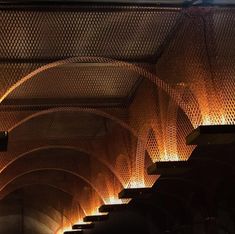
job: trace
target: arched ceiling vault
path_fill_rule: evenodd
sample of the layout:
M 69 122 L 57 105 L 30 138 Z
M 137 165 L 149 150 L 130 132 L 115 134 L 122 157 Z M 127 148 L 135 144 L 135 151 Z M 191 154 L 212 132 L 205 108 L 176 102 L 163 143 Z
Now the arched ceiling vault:
M 68 207 L 70 205 L 71 207 L 71 196 L 63 191 L 48 185 L 28 185 L 17 190 L 13 192 L 0 201 L 0 206 L 1 214 L 10 213 L 14 212 L 15 213 L 25 217 L 29 216 L 41 222 L 53 231 L 53 232 L 63 225 L 63 223 L 73 223 L 72 216 Z M 34 210 L 36 212 L 30 212 Z
M 48 227 L 51 231 L 56 230 L 60 224 L 58 223 L 46 213 L 39 210 L 41 209 L 33 207 L 32 207 L 27 204 L 24 203 L 24 207 L 23 214 L 21 209 L 17 210 L 16 211 L 16 207 L 13 207 L 13 209 L 10 209 L 9 205 L 6 210 L 4 210 L 1 208 L 0 221 L 1 224 L 1 218 L 12 215 L 16 215 L 20 216 L 29 217 L 36 220 L 41 223 Z
M 96 156 L 94 153 L 90 152 L 85 149 L 79 148 L 74 146 L 62 145 L 47 145 L 49 146 L 44 146 L 36 148 L 33 149 L 23 153 L 15 157 L 3 167 L 2 167 L 0 171 L 0 175 L 12 164 L 16 161 L 20 159 L 22 159 L 28 156 L 28 155 L 32 155 L 32 154 L 42 150 L 43 151 L 52 149 L 57 149 L 74 152 L 74 154 L 81 154 L 87 155 L 88 159 L 90 156 L 92 161 L 99 163 L 97 164 L 103 164 L 103 166 L 107 168 L 119 181 L 123 186 L 124 182 L 122 178 L 117 172 L 113 166 L 101 157 Z
M 125 120 L 120 119 L 120 117 L 117 117 L 113 114 L 108 113 L 106 109 L 106 111 L 103 111 L 99 109 L 86 108 L 74 107 L 60 107 L 56 108 L 52 108 L 36 112 L 22 119 L 18 122 L 13 124 L 8 130 L 10 132 L 14 130 L 20 126 L 21 125 L 32 119 L 36 118 L 43 115 L 48 115 L 48 114 L 64 112 L 79 113 L 87 113 L 93 115 L 102 117 L 110 120 L 119 125 L 123 128 L 128 130 L 129 131 L 136 137 L 138 136 L 138 133 L 128 125 Z
M 47 141 L 47 132 L 42 135 L 37 131 L 41 131 L 44 129 L 44 125 L 38 128 L 37 126 L 42 121 L 41 117 L 49 117 L 53 114 L 69 113 L 76 116 L 76 114 L 85 113 L 96 116 L 108 119 L 112 122 L 121 126 L 127 133 L 131 133 L 133 137 L 136 137 L 136 133 L 127 124 L 113 116 L 102 111 L 93 109 L 71 108 L 52 108 L 54 109 L 45 110 L 31 115 L 19 122 L 11 128 L 10 127 L 9 140 L 9 155 L 6 159 L 6 165 L 2 161 L 3 167 L 0 171 L 5 169 L 9 165 L 20 157 L 29 153 L 37 148 L 38 143 L 38 149 L 42 148 L 51 147 L 65 148 L 77 151 L 82 151 L 97 159 L 107 167 L 108 167 L 113 174 L 118 178 L 120 182 L 124 185 L 124 182 L 115 169 L 113 165 L 106 159 L 100 155 L 106 151 L 100 152 L 92 151 L 92 146 L 88 144 L 89 140 L 85 141 L 76 140 L 76 142 L 72 139 L 68 138 L 64 139 L 62 131 L 59 136 L 58 132 L 53 133 L 58 137 L 54 141 L 57 145 L 52 145 L 54 140 L 49 137 Z M 30 142 L 27 145 L 22 145 L 18 142 L 21 138 L 28 141 Z M 28 125 L 32 120 L 36 121 L 34 125 L 27 127 L 24 131 L 24 126 Z M 59 123 L 59 128 L 65 123 Z M 31 135 L 26 139 L 24 139 L 26 135 Z M 15 156 L 18 150 L 20 155 Z M 69 117 L 67 123 L 71 122 Z M 24 147 L 26 152 L 21 153 L 24 149 Z M 96 136 L 93 136 L 92 140 L 96 138 Z M 46 145 L 42 146 L 42 141 Z M 115 159 L 115 154 L 111 157 Z M 31 140 L 36 136 L 34 141 Z M 49 118 L 49 125 L 51 120 Z M 13 142 L 16 140 L 17 138 L 17 142 Z M 53 122 L 55 120 L 52 118 Z M 20 146 L 17 148 L 18 144 Z M 66 126 L 63 127 L 66 129 Z M 68 116 L 71 117 L 71 115 Z M 85 131 L 85 129 L 82 130 Z
M 32 184 L 25 184 L 21 186 L 17 190 L 16 188 L 17 186 L 12 185 L 16 190 L 13 191 L 7 195 L 4 199 L 0 201 L 0 210 L 5 211 L 14 210 L 21 211 L 25 207 L 32 208 L 46 214 L 49 217 L 57 224 L 57 228 L 66 223 L 70 224 L 78 220 L 78 217 L 83 217 L 84 213 L 81 208 L 79 204 L 75 202 L 72 195 L 60 188 L 52 184 L 38 184 L 36 182 Z M 40 174 L 43 174 L 42 170 Z
M 9 131 L 8 152 L 0 152 L 0 204 L 6 204 L 6 215 L 15 215 L 9 204 L 16 200 L 16 207 L 23 203 L 27 212 L 28 224 L 63 231 L 64 223 L 71 223 L 79 216 L 78 212 L 84 214 L 92 194 L 98 199 L 97 205 L 104 202 L 112 187 L 120 189 L 133 184 L 137 187 L 146 186 L 148 165 L 159 160 L 186 160 L 189 156 L 206 156 L 211 151 L 196 150 L 191 154 L 193 148 L 185 145 L 185 137 L 200 124 L 234 124 L 234 52 L 233 48 L 234 10 L 226 7 L 200 6 L 196 3 L 191 7 L 164 7 L 152 5 L 92 4 L 71 5 L 67 8 L 65 3 L 48 7 L 11 9 L 7 4 L 7 9 L 0 7 L 0 79 L 0 127 L 2 131 Z M 189 204 L 192 195 L 185 183 L 165 181 L 160 180 L 163 196 L 158 200 L 157 190 L 149 199 L 138 202 L 136 211 L 151 215 L 142 223 L 145 229 L 148 218 L 155 218 L 167 228 L 161 231 L 172 231 L 175 226 L 186 224 L 190 219 L 179 201 Z M 220 150 L 216 154 L 226 154 L 229 162 L 234 162 L 232 152 Z M 220 176 L 221 162 L 216 162 L 215 178 Z M 205 175 L 202 181 L 209 189 L 211 184 Z M 192 174 L 199 181 L 204 174 L 204 168 L 199 176 Z M 160 216 L 156 210 L 158 201 L 162 210 Z M 167 217 L 175 221 L 172 227 Z M 131 223 L 131 218 L 127 220 L 127 228 Z M 147 150 L 150 157 L 144 156 Z M 161 219 L 162 213 L 167 219 Z M 7 204 L 10 209 L 7 214 Z M 132 223 L 138 227 L 138 223 Z
M 83 179 L 72 173 L 64 170 L 52 169 L 44 169 L 40 170 L 29 171 L 24 174 L 20 175 L 10 182 L 4 188 L 0 193 L 0 197 L 3 199 L 18 189 L 23 188 L 34 185 L 36 189 L 38 185 L 46 185 L 68 194 L 74 202 L 74 205 L 81 208 L 83 215 L 86 213 L 81 204 L 79 199 L 82 195 L 80 191 L 88 186 L 92 189 L 89 184 L 86 183 Z M 95 194 L 98 196 L 100 194 Z
M 182 109 L 187 111 L 184 106 L 181 99 L 181 95 L 177 92 L 177 90 L 172 89 L 170 86 L 154 74 L 143 68 L 130 63 L 125 62 L 111 59 L 100 57 L 74 57 L 76 58 L 71 58 L 63 60 L 58 61 L 53 63 L 47 64 L 33 71 L 27 75 L 23 77 L 10 87 L 8 89 L 0 98 L 0 103 L 2 103 L 7 97 L 10 94 L 20 86 L 22 85 L 29 80 L 34 78 L 37 74 L 44 72 L 55 67 L 57 67 L 66 64 L 74 63 L 78 63 L 93 62 L 114 64 L 119 67 L 124 68 L 128 70 L 133 71 L 139 74 L 139 75 L 148 79 L 155 83 L 158 87 L 162 89 L 171 96 Z
M 98 189 L 94 187 L 94 185 L 86 179 L 75 172 L 65 169 L 61 168 L 51 167 L 45 167 L 35 166 L 36 164 L 33 166 L 31 166 L 31 169 L 26 170 L 25 169 L 23 173 L 19 174 L 18 174 L 14 177 L 9 180 L 1 187 L 0 194 L 1 194 L 4 189 L 12 183 L 19 177 L 21 177 L 29 173 L 36 172 L 34 171 L 50 170 L 66 172 L 78 177 L 79 178 L 84 181 L 92 187 L 92 189 L 94 189 L 97 194 L 97 196 L 101 198 L 102 201 L 103 199 L 103 197 Z M 1 199 L 6 195 L 3 192 Z
M 4 199 L 18 191 L 21 190 L 27 191 L 30 188 L 35 188 L 35 196 L 37 196 L 37 200 L 24 194 L 22 197 L 23 203 L 21 204 L 25 207 L 33 208 L 40 211 L 49 217 L 60 226 L 62 222 L 65 222 L 71 224 L 78 221 L 81 217 L 85 217 L 88 211 L 84 210 L 82 205 L 79 203 L 80 201 L 77 195 L 68 191 L 70 189 L 63 188 L 63 186 L 54 184 L 49 182 L 37 182 L 37 181 L 29 183 L 25 181 L 15 179 L 17 180 L 13 184 L 9 184 L 6 189 L 2 192 L 4 197 L 1 202 L 4 202 Z M 54 204 L 54 207 L 50 206 L 53 204 L 53 200 L 58 200 L 54 197 L 56 196 L 47 198 L 43 197 L 42 198 L 38 197 L 37 193 L 37 189 L 43 187 L 46 192 L 51 189 L 57 190 L 57 196 L 59 196 L 61 192 L 66 194 L 70 196 L 69 202 L 60 198 L 60 201 L 57 201 L 57 204 Z M 32 172 L 28 173 L 32 176 Z M 84 197 L 83 200 L 87 200 Z M 9 209 L 8 205 L 6 209 Z
M 50 229 L 48 226 L 48 220 L 44 219 L 43 221 L 41 220 L 40 219 L 39 215 L 36 216 L 31 214 L 25 214 L 24 217 L 24 226 L 20 226 L 18 222 L 17 224 L 17 221 L 21 220 L 21 216 L 17 214 L 9 214 L 11 215 L 3 216 L 0 219 L 0 223 L 2 220 L 3 224 L 2 226 L 1 224 L 0 231 L 3 233 L 13 233 L 17 232 L 21 229 L 26 229 L 28 230 L 30 226 L 31 232 L 32 228 L 34 233 L 38 233 L 53 234 L 53 229 Z
M 101 193 L 102 189 L 99 189 L 95 183 L 94 185 L 94 180 L 97 174 L 101 173 L 105 175 L 112 180 L 117 177 L 106 167 L 102 164 L 98 164 L 98 161 L 94 161 L 94 159 L 83 153 L 69 149 L 55 148 L 45 148 L 45 149 L 34 151 L 19 158 L 10 164 L 0 173 L 1 182 L 0 184 L 2 189 L 11 181 L 18 176 L 24 174 L 28 171 L 43 169 L 54 168 L 54 169 L 67 171 L 81 178 L 92 186 L 101 197 L 104 198 Z M 120 188 L 122 187 L 119 181 Z

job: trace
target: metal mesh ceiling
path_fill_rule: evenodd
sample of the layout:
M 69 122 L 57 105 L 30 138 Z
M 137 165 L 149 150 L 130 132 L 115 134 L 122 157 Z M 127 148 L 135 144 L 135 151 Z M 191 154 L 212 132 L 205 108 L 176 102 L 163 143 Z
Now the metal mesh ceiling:
M 157 178 L 146 175 L 146 168 L 153 162 L 161 160 L 187 160 L 194 148 L 185 144 L 185 137 L 196 127 L 201 124 L 235 124 L 235 46 L 234 42 L 235 34 L 234 9 L 209 7 L 175 8 L 162 8 L 155 6 L 101 5 L 86 5 L 82 4 L 75 8 L 71 7 L 62 8 L 52 7 L 36 9 L 35 7 L 0 9 L 0 121 L 0 129 L 9 131 L 9 151 L 0 153 L 0 194 L 14 191 L 27 183 L 47 182 L 45 175 L 71 178 L 71 172 L 83 178 L 81 184 L 84 188 L 79 195 L 77 182 L 69 183 L 75 204 L 83 203 L 88 214 L 97 211 L 97 206 L 102 203 L 98 195 L 102 194 L 104 202 L 110 203 L 115 200 L 121 187 L 134 187 L 151 186 Z M 71 208 L 68 214 L 73 221 L 82 218 Z M 55 181 L 56 185 L 65 185 L 63 181 Z M 46 174 L 37 170 L 49 170 Z
M 94 6 L 81 6 L 75 9 L 49 9 L 41 11 L 35 10 L 4 10 L 0 11 L 0 19 L 2 23 L 0 27 L 0 48 L 1 78 L 2 80 L 0 92 L 2 94 L 13 84 L 18 80 L 37 68 L 50 62 L 72 57 L 101 57 L 131 61 L 145 62 L 150 60 L 154 61 L 154 57 L 157 50 L 162 44 L 165 38 L 174 26 L 181 14 L 179 11 L 159 11 L 154 8 L 122 7 Z M 59 67 L 38 75 L 33 81 L 27 83 L 26 87 L 22 86 L 11 96 L 21 98 L 80 98 L 120 98 L 127 97 L 133 90 L 139 78 L 136 74 L 128 74 L 124 71 L 108 65 L 91 64 L 90 69 L 85 65 L 70 65 Z M 42 84 L 39 79 L 48 82 Z M 101 79 L 95 79 L 97 75 Z M 116 102 L 122 102 L 122 100 L 116 100 Z M 55 83 L 53 79 L 58 79 Z M 44 86 L 49 87 L 45 90 Z M 134 76 L 130 80 L 130 76 Z
M 9 60 L 13 59 L 18 60 L 58 60 L 58 58 L 88 56 L 109 57 L 124 60 L 144 60 L 154 55 L 158 47 L 160 46 L 180 15 L 180 11 L 159 11 L 154 8 L 124 7 L 113 7 L 93 6 L 84 6 L 74 9 L 60 10 L 50 9 L 41 11 L 33 10 L 1 10 L 0 15 L 1 24 L 0 31 L 1 34 L 0 47 L 1 60 Z
M 74 103 L 74 101 L 70 99 L 77 99 L 77 102 L 95 102 L 95 99 L 100 98 L 105 100 L 105 98 L 110 100 L 114 99 L 113 102 L 125 102 L 135 89 L 137 84 L 139 84 L 141 80 L 138 75 L 124 70 L 108 64 L 102 64 L 101 66 L 98 64 L 85 65 L 79 64 L 74 64 L 70 65 L 66 65 L 56 68 L 51 69 L 45 72 L 39 74 L 25 84 L 16 89 L 13 93 L 9 95 L 9 99 L 26 99 L 26 103 L 34 104 L 34 100 L 41 99 L 42 103 L 44 98 L 50 101 L 58 99 L 57 104 L 62 100 L 67 99 Z

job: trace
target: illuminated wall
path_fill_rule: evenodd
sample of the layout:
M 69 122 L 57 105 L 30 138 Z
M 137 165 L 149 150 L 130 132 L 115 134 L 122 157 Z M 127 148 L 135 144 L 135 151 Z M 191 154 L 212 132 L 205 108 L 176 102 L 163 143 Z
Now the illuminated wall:
M 53 222 L 48 216 L 45 223 L 51 223 L 44 230 L 59 234 L 71 229 L 72 224 L 82 222 L 84 216 L 97 214 L 100 205 L 126 202 L 118 199 L 118 193 L 124 188 L 151 187 L 159 177 L 147 175 L 147 167 L 154 162 L 187 160 L 195 147 L 186 145 L 185 138 L 193 129 L 201 125 L 235 124 L 235 86 L 234 37 L 234 9 L 200 8 L 183 10 L 179 8 L 160 9 L 156 7 L 129 7 L 113 10 L 114 6 L 102 6 L 95 8 L 90 8 L 53 12 L 32 10 L 26 11 L 0 10 L 0 31 L 4 36 L 0 37 L 0 57 L 11 60 L 19 59 L 18 62 L 0 62 L 0 109 L 0 130 L 9 132 L 8 152 L 0 152 L 0 197 L 3 201 L 17 191 L 30 185 L 41 184 L 61 190 L 70 196 L 70 204 L 65 206 L 61 200 L 60 219 L 55 212 L 51 212 L 51 216 L 57 216 Z M 39 62 L 27 62 L 28 53 L 35 60 Z M 33 217 L 28 217 L 29 224 L 36 223 Z M 51 61 L 40 62 L 41 58 L 51 58 Z

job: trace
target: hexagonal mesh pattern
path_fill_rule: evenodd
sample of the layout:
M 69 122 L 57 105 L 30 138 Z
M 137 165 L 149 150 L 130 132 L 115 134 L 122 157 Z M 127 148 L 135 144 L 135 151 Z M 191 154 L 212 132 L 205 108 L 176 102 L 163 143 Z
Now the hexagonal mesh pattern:
M 46 179 L 38 175 L 31 178 L 27 175 L 40 169 L 52 171 L 55 166 L 58 174 L 79 177 L 68 185 L 63 180 L 54 182 L 72 192 L 72 201 L 84 210 L 86 214 L 96 213 L 98 206 L 104 203 L 118 203 L 117 194 L 124 187 L 152 186 L 157 178 L 147 175 L 146 169 L 153 162 L 175 160 L 187 160 L 195 147 L 185 145 L 185 138 L 196 126 L 203 124 L 235 124 L 235 46 L 233 42 L 235 37 L 234 9 L 195 8 L 181 9 L 162 9 L 157 7 L 109 6 L 82 6 L 78 8 L 52 9 L 40 9 L 0 10 L 0 82 L 0 130 L 9 130 L 9 146 L 7 152 L 0 152 L 0 197 L 20 187 L 21 183 L 31 182 L 36 183 L 39 178 L 46 183 Z M 68 214 L 72 220 L 81 220 L 78 210 L 70 208 Z M 78 189 L 79 180 L 83 181 Z
M 234 94 L 233 96 L 234 84 L 233 74 L 234 68 L 234 46 L 231 41 L 234 36 L 234 20 L 231 18 L 234 14 L 234 10 L 228 9 L 219 10 L 215 9 L 203 9 L 193 8 L 188 11 L 188 18 L 182 21 L 181 26 L 174 36 L 174 40 L 171 40 L 158 62 L 156 67 L 158 76 L 161 77 L 174 87 L 184 90 L 180 103 L 195 127 L 201 124 L 234 124 L 234 113 L 234 108 L 232 103 L 234 103 Z
M 234 59 L 235 47 L 233 40 L 235 36 L 234 28 L 235 24 L 234 18 L 235 10 L 233 9 L 227 9 L 226 11 L 216 10 L 213 16 L 214 22 L 214 26 L 213 24 L 215 34 L 214 43 L 216 44 L 217 52 L 216 60 L 215 61 L 216 63 L 214 67 L 215 71 L 215 77 L 214 81 L 216 84 L 216 90 L 218 94 L 222 103 L 223 108 L 224 112 L 224 117 L 225 121 L 231 124 L 234 124 L 235 94 L 234 96 L 235 79 L 234 75 L 235 71 Z
M 32 70 L 41 66 L 46 63 L 72 57 L 103 57 L 123 60 L 140 61 L 150 60 L 154 57 L 158 47 L 162 44 L 169 31 L 173 28 L 177 20 L 181 16 L 180 12 L 174 11 L 159 11 L 154 8 L 120 7 L 90 6 L 82 6 L 76 9 L 67 9 L 63 10 L 49 9 L 43 11 L 31 10 L 0 10 L 0 19 L 2 23 L 0 27 L 0 62 L 4 62 L 3 72 L 1 78 L 3 86 L 0 90 L 1 95 L 13 84 L 29 72 L 24 72 L 25 67 Z M 98 89 L 91 89 L 93 86 L 83 87 L 84 92 L 92 92 L 93 96 L 103 95 L 106 80 L 106 76 L 112 77 L 117 80 L 111 80 L 106 90 L 115 89 L 114 95 L 122 95 L 122 87 L 130 88 L 132 84 L 126 83 L 125 75 L 121 77 L 120 73 L 107 72 L 103 75 L 104 83 L 96 81 L 92 77 L 104 71 L 94 71 L 98 68 L 93 67 L 89 74 L 85 74 L 92 80 L 90 82 L 97 86 L 103 86 Z M 52 70 L 49 75 L 53 77 L 62 77 L 64 72 L 69 76 L 66 78 L 72 82 L 66 94 L 73 93 L 71 89 L 75 76 L 83 76 L 84 72 L 80 71 L 79 73 L 70 67 L 68 73 L 68 69 L 62 68 L 56 71 Z M 28 84 L 28 89 L 20 92 L 28 91 L 33 87 Z M 84 84 L 80 77 L 80 85 Z M 57 96 L 61 93 L 57 90 Z M 33 68 L 31 63 L 33 61 Z M 15 61 L 16 65 L 12 62 Z M 16 64 L 22 62 L 22 64 Z
M 179 12 L 175 11 L 158 11 L 157 9 L 148 7 L 112 7 L 94 6 L 90 5 L 70 10 L 46 10 L 42 11 L 32 10 L 2 10 L 0 13 L 1 26 L 0 31 L 2 36 L 0 42 L 0 49 L 1 58 L 22 58 L 26 59 L 35 58 L 50 58 L 48 59 L 58 58 L 84 56 L 91 56 L 110 57 L 118 59 L 142 59 L 155 54 L 157 47 L 161 44 L 171 28 L 175 24 L 175 20 L 179 17 Z
M 110 98 L 126 98 L 130 93 L 139 79 L 138 75 L 133 72 L 127 72 L 126 70 L 107 64 L 100 65 L 96 64 L 86 65 L 88 64 L 69 64 L 53 68 L 38 74 L 23 85 L 18 87 L 14 92 L 9 95 L 8 99 L 41 99 L 45 98 L 58 99 L 70 99 L 75 98 L 79 99 Z

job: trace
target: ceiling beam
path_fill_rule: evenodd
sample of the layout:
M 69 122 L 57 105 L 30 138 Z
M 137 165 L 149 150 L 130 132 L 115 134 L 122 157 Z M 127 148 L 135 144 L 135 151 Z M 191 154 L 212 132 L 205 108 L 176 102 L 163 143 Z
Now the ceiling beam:
M 143 6 L 151 6 L 159 8 L 159 10 L 171 10 L 178 11 L 182 8 L 193 6 L 210 6 L 214 5 L 215 6 L 230 7 L 235 6 L 235 3 L 231 2 L 224 3 L 223 0 L 220 1 L 208 0 L 199 1 L 201 0 L 185 0 L 181 2 L 176 2 L 169 0 L 67 0 L 69 1 L 61 0 L 0 0 L 0 9 L 25 9 L 23 10 L 32 9 L 37 9 L 41 8 L 48 11 L 55 10 L 75 9 L 78 10 L 77 8 L 79 5 L 80 11 L 82 6 L 86 6 L 92 4 L 98 4 L 96 5 L 102 4 L 102 6 Z
M 58 98 L 52 99 L 48 98 L 30 99 L 6 99 L 0 106 L 0 111 L 17 111 L 21 112 L 24 111 L 33 110 L 37 111 L 44 110 L 50 108 L 65 107 L 88 108 L 98 108 L 96 109 L 103 108 L 116 108 L 123 109 L 127 108 L 130 104 L 130 98 L 128 95 L 127 97 L 119 98 L 76 98 L 72 99 Z

